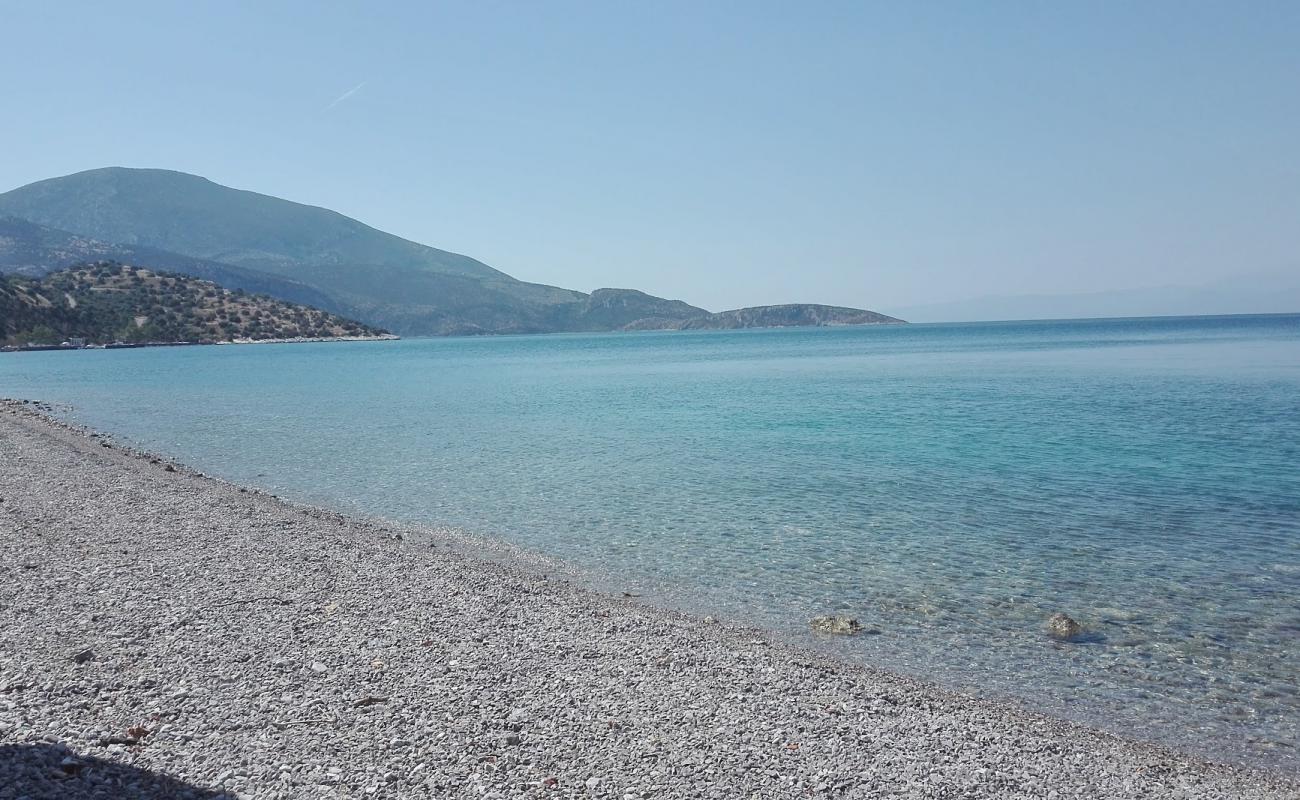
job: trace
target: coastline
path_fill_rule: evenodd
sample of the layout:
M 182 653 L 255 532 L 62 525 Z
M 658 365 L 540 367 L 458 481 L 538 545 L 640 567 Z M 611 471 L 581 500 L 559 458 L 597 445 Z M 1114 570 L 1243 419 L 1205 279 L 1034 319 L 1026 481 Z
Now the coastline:
M 44 415 L 31 404 L 0 404 L 0 538 L 5 551 L 0 607 L 0 748 L 67 747 L 75 769 L 25 770 L 23 758 L 0 759 L 0 786 L 22 786 L 19 796 L 60 796 L 110 770 L 88 759 L 180 779 L 196 791 L 252 797 L 556 796 L 629 797 L 766 796 L 1075 797 L 1298 797 L 1300 787 L 1291 776 L 1210 762 L 784 644 L 760 631 L 651 607 L 561 580 L 541 561 L 479 557 L 455 534 L 353 519 L 224 482 Z
M 38 352 L 45 351 L 134 349 L 158 347 L 175 347 L 273 344 L 391 341 L 400 340 L 401 337 L 394 334 L 382 334 L 371 336 L 299 337 L 295 338 L 240 339 L 216 341 L 150 342 L 129 343 L 119 342 L 96 345 L 52 345 L 8 346 L 0 347 L 0 352 Z

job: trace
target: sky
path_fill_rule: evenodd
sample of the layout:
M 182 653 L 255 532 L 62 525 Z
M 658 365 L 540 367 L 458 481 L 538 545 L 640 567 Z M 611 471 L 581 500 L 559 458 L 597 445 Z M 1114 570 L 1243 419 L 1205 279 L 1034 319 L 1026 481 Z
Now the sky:
M 717 310 L 765 303 L 818 302 L 887 310 L 997 295 L 1093 293 L 1300 273 L 1300 2 L 1095 2 L 1079 3 L 501 2 L 19 2 L 0 0 L 0 189 L 101 166 L 161 167 L 195 173 L 223 184 L 331 208 L 412 240 L 470 255 L 519 278 L 580 289 L 630 286 Z

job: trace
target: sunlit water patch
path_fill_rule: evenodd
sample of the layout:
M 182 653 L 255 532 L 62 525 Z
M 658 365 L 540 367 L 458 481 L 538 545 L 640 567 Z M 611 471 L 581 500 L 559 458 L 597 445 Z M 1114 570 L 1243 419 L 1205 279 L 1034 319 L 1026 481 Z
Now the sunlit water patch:
M 35 353 L 0 356 L 0 393 L 72 404 L 76 418 L 232 479 L 346 511 L 459 526 L 563 557 L 619 586 L 695 610 L 724 614 L 811 641 L 806 620 L 817 613 L 847 613 L 880 633 L 816 642 L 844 655 L 1218 756 L 1296 768 L 1300 760 L 1300 316 L 1248 317 L 426 340 L 374 343 Z M 1044 622 L 1056 610 L 1068 613 L 1088 628 L 1083 641 L 1063 645 L 1045 637 Z

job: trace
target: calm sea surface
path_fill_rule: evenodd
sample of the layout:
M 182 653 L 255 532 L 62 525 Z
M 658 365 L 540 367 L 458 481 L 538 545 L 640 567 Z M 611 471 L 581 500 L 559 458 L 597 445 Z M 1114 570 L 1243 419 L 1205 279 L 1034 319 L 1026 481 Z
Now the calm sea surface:
M 727 332 L 582 335 L 9 354 L 0 356 L 0 394 L 69 404 L 76 419 L 230 479 L 341 510 L 463 527 L 569 560 L 605 583 L 690 609 L 755 623 L 805 641 L 808 617 L 825 612 L 852 614 L 881 633 L 818 643 L 843 655 L 1214 755 L 1294 768 L 1300 767 L 1300 315 L 904 326 Z M 1087 641 L 1063 646 L 1045 638 L 1044 620 L 1059 609 L 1088 626 Z

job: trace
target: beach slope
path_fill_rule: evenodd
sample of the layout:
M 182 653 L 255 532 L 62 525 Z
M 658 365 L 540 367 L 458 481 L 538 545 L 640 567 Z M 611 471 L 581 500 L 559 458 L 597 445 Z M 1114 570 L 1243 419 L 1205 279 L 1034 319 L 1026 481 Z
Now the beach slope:
M 525 561 L 508 565 L 469 556 L 436 531 L 421 534 L 301 507 L 212 479 L 49 420 L 20 403 L 0 407 L 0 797 L 645 797 L 1280 798 L 1300 795 L 1288 777 L 1202 761 L 786 646 L 752 630 L 701 620 L 582 589 Z

